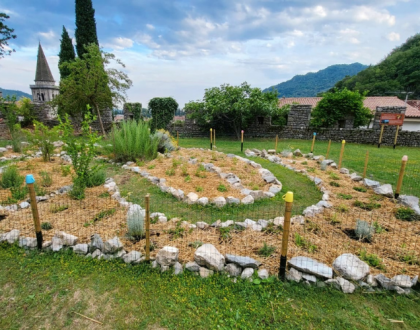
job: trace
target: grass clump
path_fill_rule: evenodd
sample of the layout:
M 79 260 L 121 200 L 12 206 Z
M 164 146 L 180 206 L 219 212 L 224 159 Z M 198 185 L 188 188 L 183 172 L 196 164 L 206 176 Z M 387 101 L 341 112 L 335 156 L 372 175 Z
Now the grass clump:
M 381 259 L 375 254 L 371 254 L 367 253 L 366 249 L 364 249 L 360 251 L 359 254 L 360 259 L 367 263 L 370 266 L 378 269 L 384 271 L 386 271 L 386 269 Z
M 339 199 L 349 200 L 353 198 L 352 195 L 340 193 L 336 195 L 338 196 L 337 197 L 341 198 Z
M 357 200 L 352 204 L 356 207 L 358 207 L 362 209 L 370 211 L 376 209 L 380 208 L 381 206 L 381 204 L 373 202 L 369 202 L 369 203 L 362 202 L 358 200 Z
M 50 212 L 53 213 L 58 213 L 63 211 L 69 209 L 69 205 L 65 204 L 67 205 L 54 205 L 50 207 Z
M 340 187 L 340 184 L 334 181 L 332 181 L 328 184 L 330 184 L 330 186 L 336 187 Z
M 104 192 L 98 195 L 100 196 L 97 197 L 102 198 L 108 198 L 112 195 L 109 194 L 109 192 Z
M 232 228 L 230 227 L 221 227 L 222 228 L 219 228 L 220 238 L 223 242 L 224 241 L 231 239 L 231 232 Z
M 367 192 L 367 189 L 365 187 L 357 186 L 352 188 L 354 189 L 353 190 L 360 192 Z
M 149 169 L 154 169 L 156 165 L 154 164 L 150 165 L 146 168 Z
M 280 226 L 276 226 L 274 223 L 270 222 L 267 226 L 268 227 L 263 228 L 262 231 L 268 234 L 278 234 L 282 232 L 283 232 L 283 226 L 279 225 Z
M 88 175 L 86 182 L 86 186 L 89 187 L 95 187 L 100 186 L 104 184 L 106 180 L 106 173 L 103 169 L 99 169 L 99 170 L 93 172 Z
M 202 241 L 193 241 L 195 242 L 190 242 L 188 245 L 188 246 L 196 249 L 204 244 L 203 243 Z
M 69 165 L 61 165 L 61 175 L 64 177 L 68 176 L 71 172 L 71 166 Z
M 196 187 L 195 188 L 196 192 L 201 192 L 205 189 L 202 188 L 204 187 L 198 186 Z
M 195 173 L 195 176 L 201 178 L 205 178 L 208 176 L 205 173 L 205 167 L 201 164 L 197 169 Z
M 43 171 L 39 173 L 41 177 L 41 180 L 40 185 L 43 187 L 49 187 L 51 186 L 53 182 L 52 177 L 48 172 L 44 171 Z
M 95 215 L 94 219 L 93 217 L 93 222 L 96 222 L 108 217 L 112 216 L 116 211 L 116 209 L 115 208 L 111 208 L 113 209 L 104 210 Z
M 28 194 L 28 188 L 25 186 L 21 187 L 14 187 L 10 188 L 11 193 L 14 200 L 18 201 L 22 200 L 26 198 Z
M 349 207 L 347 205 L 341 204 L 337 207 L 337 210 L 342 213 L 345 213 L 349 211 Z
M 338 217 L 337 213 L 334 213 L 329 219 L 329 220 L 332 225 L 336 225 L 341 223 L 341 221 Z
M 296 246 L 297 246 L 308 251 L 309 253 L 313 253 L 317 251 L 317 246 L 313 244 L 307 240 L 297 233 L 295 233 L 295 242 Z
M 53 229 L 53 227 L 51 223 L 49 222 L 43 222 L 41 225 L 41 229 L 45 230 L 49 230 Z
M 375 232 L 375 233 L 379 234 L 387 231 L 386 230 L 386 229 L 381 226 L 376 220 L 373 224 L 373 225 Z
M 269 257 L 270 256 L 275 252 L 276 248 L 273 246 L 268 245 L 266 244 L 268 243 L 264 242 L 262 247 L 258 250 L 258 254 L 265 257 Z
M 220 192 L 224 192 L 228 191 L 228 188 L 223 184 L 219 184 L 218 188 L 216 189 Z
M 181 167 L 181 175 L 185 177 L 189 176 L 188 172 L 188 168 L 186 164 L 183 164 Z
M 176 172 L 175 171 L 175 167 L 174 169 L 173 167 L 165 171 L 165 174 L 168 176 L 175 176 Z
M 415 211 L 410 208 L 406 207 L 401 207 L 395 210 L 395 217 L 398 219 L 408 221 L 412 221 L 417 219 L 417 215 L 416 215 Z
M 21 174 L 20 176 L 17 166 L 9 166 L 3 171 L 0 182 L 0 186 L 5 189 L 12 188 L 16 188 L 20 187 L 23 183 L 24 182 L 24 178 Z
M 304 161 L 300 164 L 303 165 L 308 165 L 308 162 L 306 161 Z
M 340 180 L 340 178 L 336 173 L 332 172 L 330 174 L 330 178 L 333 180 Z
M 171 235 L 171 239 L 183 238 L 186 233 L 186 229 L 181 226 L 181 221 L 178 221 L 174 229 L 170 229 L 166 232 Z
M 184 180 L 184 182 L 188 183 L 191 182 L 191 177 L 188 175 L 187 175 Z

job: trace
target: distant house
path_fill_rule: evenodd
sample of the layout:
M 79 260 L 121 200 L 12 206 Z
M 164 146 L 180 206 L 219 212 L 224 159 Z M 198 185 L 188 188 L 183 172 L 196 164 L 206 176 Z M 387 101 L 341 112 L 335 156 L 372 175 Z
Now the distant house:
M 364 101 L 364 106 L 368 108 L 372 111 L 373 115 L 376 111 L 376 107 L 406 107 L 405 118 L 404 123 L 402 129 L 408 131 L 420 131 L 420 100 L 408 101 L 406 105 L 406 103 L 395 96 L 377 96 L 373 97 L 366 97 Z M 311 105 L 312 109 L 315 107 L 322 98 L 323 97 L 301 97 L 297 98 L 279 98 L 279 107 L 290 104 Z

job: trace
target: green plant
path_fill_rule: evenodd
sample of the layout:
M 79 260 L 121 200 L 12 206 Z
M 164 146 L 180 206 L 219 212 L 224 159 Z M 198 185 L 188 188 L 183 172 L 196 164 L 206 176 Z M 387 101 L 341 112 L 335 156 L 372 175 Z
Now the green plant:
M 330 223 L 333 225 L 335 225 L 341 223 L 341 220 L 338 219 L 338 217 L 337 213 L 334 213 L 329 219 Z
M 159 129 L 166 129 L 166 128 L 173 118 L 174 114 L 178 108 L 178 103 L 171 97 L 157 97 L 149 100 L 148 108 L 151 113 L 152 117 L 151 122 L 151 127 L 152 131 Z
M 401 220 L 412 221 L 417 219 L 417 217 L 415 211 L 410 208 L 406 207 L 400 207 L 395 210 L 395 216 L 396 218 Z
M 269 257 L 270 256 L 275 252 L 276 248 L 273 246 L 268 245 L 266 244 L 268 243 L 264 242 L 262 247 L 258 250 L 258 254 L 265 257 Z
M 228 191 L 228 189 L 225 185 L 221 184 L 219 184 L 219 187 L 218 185 L 217 190 L 220 192 L 224 192 Z
M 338 192 L 337 197 L 339 197 L 340 199 L 349 200 L 353 198 L 352 195 L 340 193 L 339 194 Z
M 370 201 L 382 201 L 386 198 L 385 197 L 381 195 L 378 195 L 374 194 L 376 195 L 371 195 L 369 198 Z
M 344 204 L 340 204 L 337 208 L 338 211 L 342 213 L 348 212 L 349 211 L 349 207 L 348 206 Z
M 109 192 L 104 192 L 98 195 L 100 196 L 97 197 L 102 198 L 109 198 L 110 196 Z
M 44 196 L 48 194 L 47 190 L 41 186 L 36 183 L 34 185 L 35 192 L 37 196 Z
M 71 166 L 69 165 L 61 165 L 61 173 L 63 177 L 64 177 L 68 176 L 71 172 Z
M 50 212 L 53 213 L 58 213 L 63 211 L 69 209 L 69 205 L 67 204 L 63 205 L 52 205 L 50 208 Z
M 10 188 L 11 193 L 14 200 L 19 201 L 25 199 L 28 193 L 28 188 L 25 186 L 21 187 L 14 187 Z
M 307 240 L 297 233 L 295 233 L 295 242 L 296 246 L 300 247 L 306 250 L 310 253 L 313 253 L 317 251 L 317 246 L 313 244 L 309 241 Z
M 385 232 L 386 232 L 386 228 L 385 230 L 376 220 L 373 224 L 374 230 L 375 228 L 375 233 L 379 234 Z
M 0 186 L 5 189 L 10 188 L 17 188 L 21 186 L 24 181 L 24 177 L 20 175 L 17 166 L 12 165 L 6 168 L 1 175 Z
M 129 237 L 133 237 L 135 239 L 139 239 L 143 237 L 144 235 L 144 226 L 145 210 L 141 209 L 138 205 L 133 205 L 129 210 L 127 216 L 127 234 Z
M 353 205 L 362 209 L 370 211 L 374 209 L 377 209 L 381 207 L 381 204 L 372 202 L 367 203 L 357 200 L 355 201 L 354 201 Z
M 41 229 L 45 230 L 49 230 L 53 229 L 53 227 L 51 223 L 49 222 L 43 222 L 41 225 Z
M 330 175 L 329 175 L 332 180 L 340 180 L 340 177 L 336 174 L 333 172 L 331 172 Z
M 81 200 L 85 198 L 85 191 L 86 185 L 85 187 L 85 182 L 82 182 L 81 179 L 75 179 L 77 180 L 73 180 L 73 185 L 72 189 L 68 192 L 69 197 L 76 200 Z
M 302 163 L 301 161 L 301 165 L 308 165 L 308 162 L 307 161 L 303 161 Z
M 369 266 L 379 269 L 383 271 L 386 271 L 386 269 L 381 259 L 375 254 L 368 254 L 365 248 L 364 250 L 359 251 L 359 255 L 360 259 L 366 262 Z
M 310 231 L 308 232 L 318 233 L 321 229 L 321 227 L 316 223 L 312 221 L 308 220 L 306 225 L 305 226 L 306 230 Z
M 184 180 L 184 182 L 188 183 L 191 182 L 191 177 L 188 175 L 187 175 Z
M 398 256 L 400 260 L 410 265 L 420 265 L 420 259 L 416 256 L 416 252 L 414 251 L 404 251 L 403 253 L 399 253 Z
M 106 173 L 103 169 L 99 169 L 90 173 L 89 172 L 86 182 L 86 186 L 89 187 L 95 187 L 100 186 L 104 184 L 106 180 Z
M 188 168 L 186 164 L 183 164 L 181 167 L 181 175 L 185 177 L 188 176 Z
M 360 185 L 360 187 L 356 186 L 357 187 L 353 187 L 354 190 L 360 192 L 367 192 L 367 189 L 365 187 L 361 187 Z
M 154 164 L 150 165 L 146 168 L 149 169 L 154 169 L 156 165 Z
M 42 154 L 43 161 L 45 162 L 50 161 L 54 150 L 54 143 L 58 138 L 58 131 L 59 127 L 57 126 L 51 129 L 42 123 L 34 120 L 34 131 L 26 131 L 27 139 L 32 143 L 34 147 L 39 148 Z
M 93 222 L 96 222 L 108 217 L 112 216 L 116 211 L 116 209 L 114 208 L 110 209 L 101 211 L 95 215 L 94 219 L 93 217 Z
M 268 234 L 278 234 L 282 232 L 283 232 L 283 226 L 279 225 L 280 226 L 276 226 L 274 223 L 270 222 L 266 227 L 262 229 L 262 231 Z
M 191 242 L 187 245 L 190 247 L 192 247 L 196 249 L 201 246 L 203 245 L 202 241 L 193 241 L 195 242 Z
M 39 173 L 41 177 L 41 180 L 40 185 L 43 187 L 49 187 L 51 186 L 53 182 L 52 177 L 48 172 L 44 171 L 43 171 Z
M 175 170 L 176 169 L 172 167 L 172 168 L 169 169 L 165 171 L 165 174 L 168 176 L 174 176 L 176 174 Z
M 340 187 L 340 184 L 334 181 L 332 181 L 328 184 L 330 184 L 330 186 L 336 187 Z
M 196 192 L 202 192 L 203 191 L 203 187 L 199 186 L 198 186 L 196 187 L 195 188 Z
M 219 228 L 220 238 L 222 240 L 227 240 L 231 239 L 231 233 L 232 227 L 221 227 Z
M 182 162 L 178 159 L 173 158 L 172 161 L 172 166 L 175 170 Z
M 316 171 L 316 169 L 311 167 L 307 169 L 307 172 L 311 173 L 315 173 Z
M 174 229 L 170 229 L 168 230 L 168 234 L 170 234 L 172 238 L 173 239 L 182 238 L 186 234 L 186 230 L 180 225 L 182 224 L 181 221 L 178 221 Z
M 369 241 L 371 241 L 375 232 L 375 228 L 373 226 L 369 225 L 369 223 L 365 221 L 357 219 L 356 224 L 355 233 L 357 237 L 361 240 L 365 239 Z

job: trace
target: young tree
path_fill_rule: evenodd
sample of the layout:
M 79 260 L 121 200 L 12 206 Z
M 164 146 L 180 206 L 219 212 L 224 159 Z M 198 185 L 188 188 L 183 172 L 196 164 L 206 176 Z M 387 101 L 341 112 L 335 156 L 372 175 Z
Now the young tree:
M 362 94 L 357 91 L 350 91 L 345 88 L 342 90 L 338 90 L 336 89 L 331 92 L 326 92 L 321 100 L 314 109 L 311 116 L 311 124 L 315 127 L 330 127 L 334 125 L 339 121 L 345 119 L 346 116 L 350 115 L 354 116 L 354 127 L 366 126 L 373 116 L 368 108 L 364 107 L 363 101 L 366 93 Z
M 159 129 L 166 129 L 167 125 L 171 122 L 178 107 L 178 103 L 171 97 L 161 98 L 156 98 L 150 99 L 148 107 L 152 117 L 151 122 L 151 127 L 152 131 Z
M 69 35 L 65 27 L 63 26 L 62 38 L 61 40 L 59 56 L 59 60 L 58 64 L 60 72 L 61 79 L 67 78 L 70 73 L 68 69 L 66 67 L 62 66 L 63 63 L 68 62 L 74 61 L 76 57 L 74 47 L 72 43 L 72 40 Z
M 83 56 L 86 52 L 85 46 L 93 43 L 99 45 L 97 34 L 96 24 L 95 17 L 95 11 L 92 5 L 92 0 L 75 0 L 76 22 L 76 31 L 75 29 L 76 47 L 77 53 L 80 58 L 83 58 Z
M 86 47 L 86 52 L 82 58 L 78 58 L 72 62 L 66 62 L 61 65 L 68 69 L 70 73 L 68 77 L 64 79 L 60 82 L 60 93 L 53 102 L 53 105 L 59 106 L 60 111 L 75 116 L 85 115 L 87 105 L 92 106 L 95 110 L 100 123 L 103 135 L 106 135 L 101 116 L 101 110 L 117 107 L 120 103 L 125 102 L 126 90 L 132 85 L 132 81 L 128 78 L 127 74 L 114 68 L 105 68 L 113 60 L 124 67 L 124 64 L 112 54 L 103 52 L 99 48 L 96 44 L 91 44 Z
M 278 104 L 277 91 L 264 93 L 258 88 L 252 88 L 248 83 L 244 82 L 239 86 L 232 86 L 225 84 L 220 87 L 214 87 L 206 90 L 202 101 L 190 102 L 185 105 L 185 111 L 189 114 L 189 118 L 196 119 L 198 124 L 203 127 L 217 127 L 222 131 L 234 131 L 239 140 L 240 135 L 240 131 L 250 125 L 253 120 L 258 116 L 267 116 L 272 114 L 277 110 Z
M 11 55 L 11 53 L 16 51 L 14 49 L 10 50 L 5 48 L 8 46 L 8 41 L 17 37 L 14 33 L 13 35 L 14 29 L 10 28 L 3 22 L 11 17 L 4 13 L 0 13 L 0 58 L 2 58 L 6 55 Z

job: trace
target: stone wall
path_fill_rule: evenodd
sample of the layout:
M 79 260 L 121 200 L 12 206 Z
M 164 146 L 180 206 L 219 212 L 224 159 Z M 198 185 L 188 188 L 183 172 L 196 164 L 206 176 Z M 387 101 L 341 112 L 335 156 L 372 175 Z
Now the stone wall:
M 292 105 L 289 112 L 287 126 L 297 128 L 308 127 L 309 125 L 311 114 L 312 109 L 311 105 Z
M 405 114 L 406 110 L 406 107 L 377 107 L 374 119 L 373 126 L 374 129 L 380 129 L 380 118 L 382 113 L 394 113 Z M 387 128 L 392 128 L 394 131 L 394 133 L 396 128 L 395 126 L 391 126 Z

